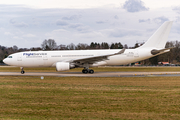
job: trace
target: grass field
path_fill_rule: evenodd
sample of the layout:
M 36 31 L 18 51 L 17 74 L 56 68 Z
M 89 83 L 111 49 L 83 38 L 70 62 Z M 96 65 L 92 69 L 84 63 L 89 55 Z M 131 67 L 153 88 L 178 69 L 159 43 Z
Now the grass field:
M 120 120 L 129 119 L 137 120 L 141 119 L 145 120 L 158 119 L 162 120 L 166 119 L 170 120 L 179 119 L 180 117 L 180 81 L 179 77 L 112 77 L 114 78 L 108 77 L 99 77 L 46 77 L 42 80 L 40 77 L 24 76 L 0 76 L 0 119 L 28 119 L 36 120 L 53 119 L 51 120 L 58 119 L 86 119 L 93 119 L 97 120 L 102 119 L 116 119 Z M 180 67 L 122 67 L 118 68 L 95 68 L 95 71 L 176 71 L 180 70 Z M 26 71 L 29 72 L 55 72 L 54 68 L 37 68 L 35 69 L 31 68 L 27 68 Z M 0 71 L 19 71 L 19 68 L 11 67 L 0 67 Z M 71 71 L 81 71 L 81 69 L 75 69 Z
M 0 76 L 0 119 L 45 119 L 149 119 L 147 120 L 156 119 L 172 119 L 172 120 L 180 118 L 180 82 L 179 77 L 149 77 L 113 78 L 97 78 L 75 77 L 46 77 L 42 80 L 38 77 L 34 77 Z

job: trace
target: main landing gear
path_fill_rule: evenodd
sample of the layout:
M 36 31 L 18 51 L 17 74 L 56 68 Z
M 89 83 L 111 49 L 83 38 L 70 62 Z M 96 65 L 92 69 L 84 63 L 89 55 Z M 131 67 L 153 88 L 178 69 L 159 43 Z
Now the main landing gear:
M 23 68 L 24 67 L 19 68 L 21 69 L 21 74 L 24 74 L 25 72 Z
M 88 73 L 93 74 L 94 72 L 94 70 L 90 69 L 85 69 L 85 67 L 82 71 L 82 73 L 87 74 Z

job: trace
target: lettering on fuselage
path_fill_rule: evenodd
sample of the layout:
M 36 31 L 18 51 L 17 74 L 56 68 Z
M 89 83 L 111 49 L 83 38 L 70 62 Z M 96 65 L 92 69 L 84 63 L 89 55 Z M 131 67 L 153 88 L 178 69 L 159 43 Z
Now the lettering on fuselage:
M 127 55 L 127 57 L 134 57 L 134 53 L 133 52 L 129 52 Z
M 25 56 L 29 58 L 35 58 L 45 56 L 48 54 L 46 53 L 23 53 L 23 56 Z

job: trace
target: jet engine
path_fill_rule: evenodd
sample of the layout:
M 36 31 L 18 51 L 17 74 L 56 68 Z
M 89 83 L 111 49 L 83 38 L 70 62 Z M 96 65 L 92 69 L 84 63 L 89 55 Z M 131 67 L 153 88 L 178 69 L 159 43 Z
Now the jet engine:
M 68 62 L 57 62 L 56 65 L 56 70 L 59 71 L 65 71 L 75 67 L 75 66 L 71 64 Z

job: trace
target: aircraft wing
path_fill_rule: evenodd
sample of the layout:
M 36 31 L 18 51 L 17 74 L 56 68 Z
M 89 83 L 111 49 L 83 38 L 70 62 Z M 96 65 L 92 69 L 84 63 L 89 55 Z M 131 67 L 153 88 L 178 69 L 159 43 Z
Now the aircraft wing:
M 89 63 L 87 64 L 92 64 L 96 62 L 107 60 L 108 60 L 108 57 L 111 56 L 118 55 L 124 53 L 125 49 L 123 49 L 118 52 L 113 54 L 101 55 L 89 57 L 82 58 L 71 60 L 70 62 L 78 64 Z

